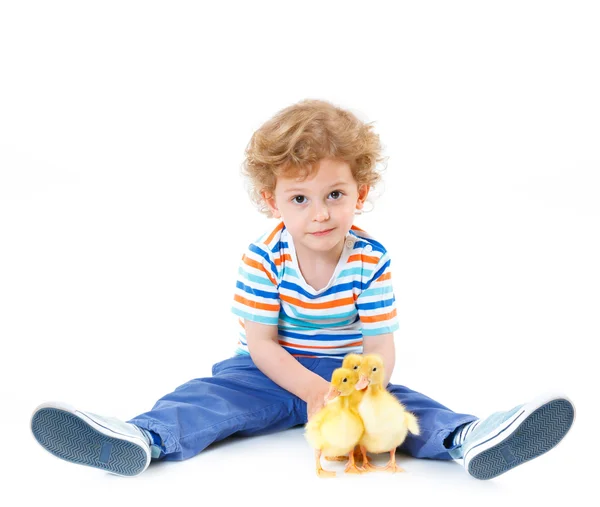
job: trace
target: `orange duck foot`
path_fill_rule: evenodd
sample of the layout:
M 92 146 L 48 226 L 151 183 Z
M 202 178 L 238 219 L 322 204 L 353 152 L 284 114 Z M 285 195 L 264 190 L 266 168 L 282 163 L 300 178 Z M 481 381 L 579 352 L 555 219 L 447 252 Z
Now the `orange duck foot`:
M 317 474 L 320 478 L 331 478 L 336 477 L 336 472 L 334 471 L 329 471 L 325 470 L 322 468 L 316 470 Z
M 348 460 L 348 456 L 326 456 L 325 459 L 329 461 L 344 461 Z M 354 449 L 353 453 L 354 461 L 358 462 L 362 461 L 362 456 L 359 448 L 358 446 Z
M 367 461 L 360 467 L 360 470 L 364 472 L 369 472 L 382 471 L 385 469 L 384 468 L 376 466 Z
M 352 474 L 359 474 L 363 473 L 363 469 L 355 464 L 352 465 L 348 464 L 345 469 L 345 473 Z
M 401 472 L 405 472 L 406 471 L 395 463 L 389 463 L 384 467 L 379 470 L 390 472 L 393 473 Z
M 321 478 L 331 478 L 336 476 L 336 472 L 334 471 L 328 471 L 323 469 L 321 465 L 321 454 L 322 456 L 321 450 L 316 449 L 318 450 L 315 450 L 315 459 L 316 471 L 317 475 Z
M 345 468 L 345 473 L 356 474 L 361 474 L 362 472 L 361 468 L 357 467 L 355 460 L 355 451 L 351 451 L 348 456 L 348 463 L 346 467 Z
M 387 464 L 387 465 L 381 470 L 386 471 L 393 473 L 400 472 L 404 472 L 405 470 L 400 467 L 396 464 L 395 455 L 395 449 L 394 449 L 390 451 L 390 459 Z

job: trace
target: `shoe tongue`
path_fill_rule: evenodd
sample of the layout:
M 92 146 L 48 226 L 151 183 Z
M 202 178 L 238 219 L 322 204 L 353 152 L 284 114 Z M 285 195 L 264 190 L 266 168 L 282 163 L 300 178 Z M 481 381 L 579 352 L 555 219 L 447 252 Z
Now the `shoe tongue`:
M 485 419 L 483 419 L 480 423 L 466 439 L 472 441 L 477 440 L 481 436 L 491 432 L 515 414 L 524 405 L 519 405 L 508 411 L 493 413 Z
M 93 420 L 97 424 L 106 427 L 107 429 L 120 431 L 125 434 L 132 435 L 132 434 L 142 436 L 145 440 L 147 435 L 144 435 L 141 429 L 133 424 L 125 422 L 115 417 L 107 416 L 103 416 L 86 411 L 81 413 Z

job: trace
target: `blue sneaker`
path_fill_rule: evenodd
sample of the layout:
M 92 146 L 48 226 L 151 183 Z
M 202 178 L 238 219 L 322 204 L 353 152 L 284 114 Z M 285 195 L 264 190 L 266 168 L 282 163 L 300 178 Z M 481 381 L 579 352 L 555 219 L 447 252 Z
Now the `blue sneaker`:
M 507 412 L 498 412 L 481 421 L 459 448 L 449 452 L 455 458 L 463 457 L 465 468 L 472 477 L 484 480 L 496 477 L 516 467 L 545 453 L 557 445 L 570 429 L 575 417 L 574 404 L 566 396 L 547 395 L 538 398 L 526 404 L 518 406 Z
M 54 402 L 40 405 L 34 411 L 31 421 L 31 429 L 35 438 L 44 448 L 57 457 L 70 462 L 100 469 L 116 475 L 125 476 L 135 476 L 141 474 L 149 465 L 151 458 L 151 451 L 148 439 L 141 429 L 134 425 L 111 417 L 103 417 L 87 412 L 80 411 L 67 404 Z

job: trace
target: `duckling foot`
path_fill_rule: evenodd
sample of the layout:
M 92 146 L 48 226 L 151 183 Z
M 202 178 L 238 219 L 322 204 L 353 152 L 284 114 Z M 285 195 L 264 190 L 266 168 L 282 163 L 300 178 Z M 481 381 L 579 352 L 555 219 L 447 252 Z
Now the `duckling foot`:
M 359 469 L 363 472 L 369 472 L 382 471 L 385 469 L 384 468 L 376 466 L 367 461 L 368 462 L 363 462 L 363 464 Z
M 352 474 L 361 474 L 364 472 L 363 469 L 355 464 L 352 465 L 348 464 L 345 469 L 345 473 Z
M 363 458 L 361 452 L 361 451 L 359 446 L 356 446 L 353 452 L 355 462 L 361 462 Z
M 389 472 L 393 473 L 400 472 L 405 472 L 405 470 L 397 465 L 396 463 L 388 463 L 388 464 L 380 470 Z
M 322 468 L 318 468 L 317 471 L 317 475 L 321 478 L 331 478 L 336 477 L 336 472 L 334 471 L 329 471 L 325 470 Z
M 319 450 L 315 450 L 316 470 L 317 475 L 321 478 L 331 478 L 336 476 L 336 472 L 334 471 L 328 471 L 323 469 L 321 465 L 321 451 Z
M 395 453 L 396 449 L 390 451 L 390 459 L 386 466 L 382 468 L 383 471 L 387 471 L 393 473 L 400 472 L 404 472 L 405 470 L 400 467 L 396 464 L 395 455 Z
M 333 457 L 331 456 L 326 456 L 325 459 L 329 461 L 344 461 L 348 460 L 348 456 L 337 456 Z M 362 458 L 359 446 L 356 446 L 353 452 L 354 459 L 357 463 L 358 462 L 362 460 Z
M 360 451 L 362 455 L 362 466 L 358 468 L 360 472 L 367 472 L 380 471 L 383 469 L 380 467 L 378 467 L 370 463 L 368 458 L 366 449 L 364 446 L 360 446 Z
M 346 467 L 345 468 L 345 473 L 355 474 L 359 474 L 363 472 L 357 466 L 355 462 L 354 451 L 354 450 L 349 453 L 348 458 L 348 463 Z

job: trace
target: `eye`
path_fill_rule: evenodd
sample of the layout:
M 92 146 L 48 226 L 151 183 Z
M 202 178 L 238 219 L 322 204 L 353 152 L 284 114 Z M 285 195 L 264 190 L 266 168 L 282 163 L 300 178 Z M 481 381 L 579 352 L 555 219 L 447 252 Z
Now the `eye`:
M 375 367 L 371 370 L 374 372 L 378 371 L 377 370 L 377 367 Z
M 343 195 L 343 193 L 342 192 L 335 190 L 337 191 L 332 191 L 329 195 L 331 196 L 333 200 L 339 200 Z
M 353 369 L 356 370 L 359 368 L 358 365 L 355 365 Z
M 293 202 L 297 204 L 302 204 L 304 203 L 306 199 L 305 196 L 299 195 L 298 196 L 294 196 L 292 199 Z
M 344 383 L 348 381 L 347 380 L 349 379 L 345 378 L 343 380 Z

